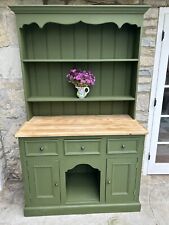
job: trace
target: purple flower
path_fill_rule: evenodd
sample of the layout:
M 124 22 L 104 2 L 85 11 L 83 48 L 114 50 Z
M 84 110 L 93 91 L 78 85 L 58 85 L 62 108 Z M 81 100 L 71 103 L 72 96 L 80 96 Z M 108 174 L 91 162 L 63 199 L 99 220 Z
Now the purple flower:
M 74 84 L 76 86 L 90 86 L 94 85 L 96 80 L 95 77 L 91 71 L 90 71 L 81 70 L 74 68 L 69 71 L 69 72 L 66 76 L 70 83 Z

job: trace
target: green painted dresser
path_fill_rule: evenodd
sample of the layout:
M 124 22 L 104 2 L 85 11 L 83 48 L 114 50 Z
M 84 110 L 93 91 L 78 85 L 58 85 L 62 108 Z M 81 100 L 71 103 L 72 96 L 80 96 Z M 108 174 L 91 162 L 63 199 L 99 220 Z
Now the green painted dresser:
M 139 62 L 139 47 L 143 15 L 149 7 L 144 5 L 122 6 L 115 5 L 103 6 L 55 6 L 14 6 L 10 7 L 16 14 L 25 96 L 26 107 L 28 118 L 16 135 L 19 139 L 21 161 L 23 172 L 25 200 L 24 216 L 81 213 L 136 211 L 140 210 L 139 195 L 141 165 L 146 131 L 135 119 L 135 110 L 137 86 L 137 74 Z M 77 99 L 74 87 L 66 79 L 66 75 L 71 68 L 90 69 L 96 77 L 96 83 L 92 88 L 86 99 Z

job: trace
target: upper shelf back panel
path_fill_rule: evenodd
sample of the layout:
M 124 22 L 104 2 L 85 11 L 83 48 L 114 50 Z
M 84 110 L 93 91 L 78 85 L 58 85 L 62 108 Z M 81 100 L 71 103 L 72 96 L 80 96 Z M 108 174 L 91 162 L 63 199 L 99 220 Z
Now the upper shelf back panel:
M 17 24 L 20 29 L 24 24 L 36 23 L 39 27 L 43 27 L 47 23 L 52 21 L 59 24 L 73 24 L 77 23 L 81 21 L 88 24 L 99 24 L 111 22 L 116 23 L 120 28 L 124 23 L 135 24 L 140 27 L 142 25 L 143 15 L 147 10 L 150 6 L 142 5 L 85 5 L 49 5 L 45 6 L 41 5 L 42 6 L 28 5 L 30 6 L 23 5 L 25 6 L 13 6 L 9 7 L 17 14 Z
M 36 24 L 26 25 L 22 28 L 23 42 L 23 47 L 24 49 L 23 53 L 23 57 L 29 59 L 131 59 L 138 58 L 138 49 L 140 32 L 140 28 L 134 25 L 125 24 L 119 29 L 116 24 L 110 23 L 99 25 L 89 25 L 81 22 L 73 25 L 61 25 L 53 23 L 49 23 L 44 26 L 43 29 L 39 28 Z

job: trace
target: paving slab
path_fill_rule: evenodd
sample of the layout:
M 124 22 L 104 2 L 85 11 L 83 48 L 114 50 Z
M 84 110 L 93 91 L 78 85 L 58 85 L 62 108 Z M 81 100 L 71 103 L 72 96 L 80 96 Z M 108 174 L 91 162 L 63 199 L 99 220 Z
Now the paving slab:
M 4 189 L 0 193 L 0 225 L 169 225 L 169 176 L 165 175 L 155 175 L 151 176 L 142 176 L 141 182 L 140 199 L 142 207 L 140 212 L 120 213 L 106 213 L 94 214 L 72 215 L 41 216 L 39 217 L 24 217 L 23 212 L 23 207 L 24 203 L 23 196 L 23 183 L 19 181 L 8 181 Z

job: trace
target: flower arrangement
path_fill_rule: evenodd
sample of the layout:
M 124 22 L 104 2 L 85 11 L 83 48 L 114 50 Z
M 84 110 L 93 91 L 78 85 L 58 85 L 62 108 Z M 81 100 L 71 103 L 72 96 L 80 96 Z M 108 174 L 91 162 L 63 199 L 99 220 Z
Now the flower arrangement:
M 83 87 L 92 86 L 94 85 L 96 80 L 95 77 L 91 71 L 81 70 L 74 68 L 72 69 L 71 69 L 67 75 L 67 77 L 70 83 L 74 84 L 77 87 Z

